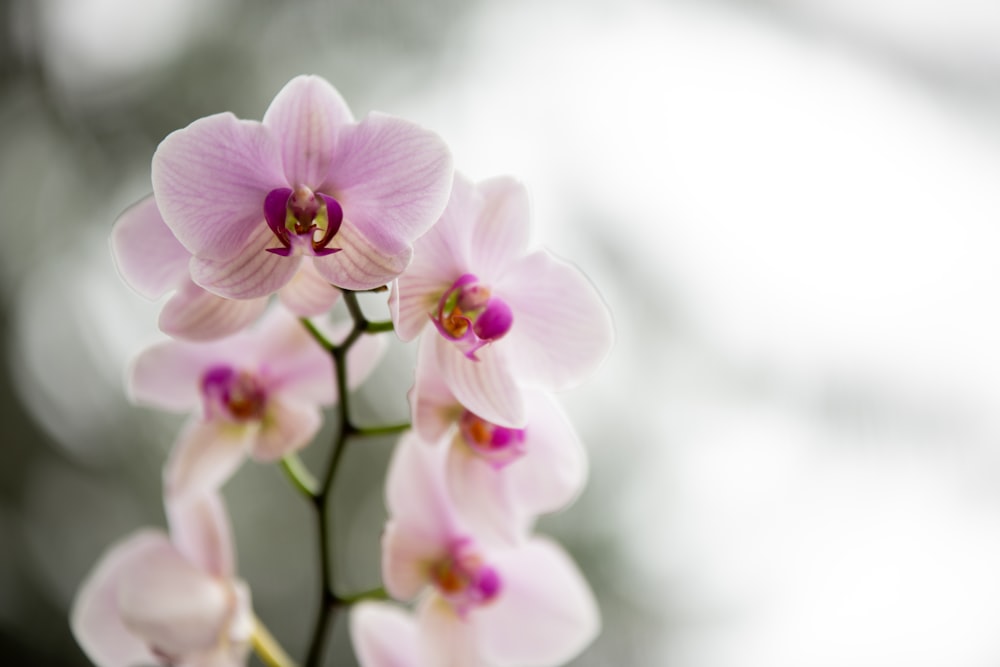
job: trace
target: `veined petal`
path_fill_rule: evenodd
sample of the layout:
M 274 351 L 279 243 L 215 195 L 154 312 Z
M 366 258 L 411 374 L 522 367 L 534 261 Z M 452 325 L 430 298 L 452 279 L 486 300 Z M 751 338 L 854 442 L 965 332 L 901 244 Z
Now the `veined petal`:
M 274 462 L 293 452 L 305 447 L 321 428 L 323 419 L 320 409 L 314 404 L 301 404 L 290 398 L 279 396 L 271 396 L 268 401 L 268 409 L 262 426 L 258 433 L 250 453 L 255 460 L 262 462 Z
M 244 246 L 236 255 L 224 260 L 215 260 L 197 256 L 192 258 L 190 266 L 191 279 L 206 289 L 225 298 L 236 299 L 250 299 L 267 296 L 277 291 L 289 282 L 298 269 L 302 260 L 301 255 L 284 256 L 268 252 L 268 248 L 275 247 L 276 239 L 268 226 L 262 223 L 249 233 Z
M 156 659 L 145 642 L 125 626 L 119 613 L 117 590 L 119 580 L 123 573 L 135 563 L 144 562 L 150 554 L 169 547 L 169 539 L 160 531 L 145 530 L 133 534 L 111 546 L 103 555 L 80 587 L 72 606 L 70 620 L 73 635 L 90 660 L 101 667 L 133 667 L 139 664 L 156 664 Z
M 416 622 L 411 615 L 395 605 L 376 602 L 362 602 L 353 606 L 350 613 L 350 634 L 353 647 L 361 667 L 428 667 L 419 659 L 420 643 Z
M 256 437 L 259 424 L 236 424 L 222 420 L 205 421 L 194 417 L 182 431 L 171 451 L 164 468 L 164 493 L 171 502 L 186 502 L 199 495 L 219 489 L 235 472 L 244 461 Z
M 332 245 L 341 248 L 341 251 L 330 255 L 311 258 L 321 276 L 335 286 L 346 289 L 359 290 L 371 289 L 389 283 L 401 273 L 409 263 L 413 253 L 412 247 L 405 245 L 390 250 L 380 247 L 367 237 L 354 225 L 352 220 L 345 217 L 339 230 L 332 241 Z
M 425 277 L 418 274 L 409 275 L 405 274 L 393 282 L 389 301 L 391 317 L 398 337 L 404 341 L 409 341 L 417 337 L 430 323 L 430 314 L 435 312 L 441 297 L 450 287 L 455 280 L 441 281 L 432 276 Z
M 486 663 L 481 659 L 475 630 L 471 623 L 459 616 L 448 602 L 434 592 L 423 600 L 417 610 L 417 619 L 423 642 L 425 664 L 437 667 L 486 667 Z
M 491 345 L 477 352 L 478 361 L 470 359 L 454 345 L 440 336 L 434 336 L 438 364 L 449 387 L 461 404 L 482 418 L 495 424 L 510 428 L 522 428 L 525 422 L 524 401 L 516 380 L 510 369 L 512 362 L 497 345 Z
M 267 297 L 246 300 L 228 299 L 216 295 L 195 284 L 185 275 L 181 282 L 180 288 L 164 306 L 159 319 L 160 330 L 176 338 L 194 341 L 206 341 L 228 336 L 245 328 L 254 322 L 264 311 L 267 305 Z
M 288 181 L 293 187 L 300 184 L 316 187 L 328 173 L 333 155 L 337 152 L 337 135 L 340 127 L 353 123 L 353 117 L 346 103 L 337 90 L 321 77 L 303 75 L 290 80 L 273 99 L 264 116 L 263 124 L 274 132 L 280 141 L 284 170 Z
M 150 195 L 124 211 L 114 224 L 110 238 L 112 254 L 120 275 L 131 288 L 148 299 L 156 299 L 177 286 L 188 275 L 188 265 L 191 255 L 180 243 L 162 219 L 154 198 Z
M 563 390 L 581 382 L 593 372 L 610 352 L 615 337 L 608 307 L 590 282 L 577 268 L 544 252 L 536 252 L 522 259 L 495 288 L 495 292 L 507 301 L 514 313 L 514 325 L 503 342 L 518 377 L 551 391 Z
M 350 219 L 364 237 L 383 255 L 396 255 L 431 227 L 444 209 L 452 185 L 453 169 L 450 151 L 439 136 L 411 122 L 379 113 L 372 113 L 358 124 L 341 128 L 337 151 L 322 190 L 335 197 L 342 205 L 346 218 Z
M 239 255 L 251 234 L 264 225 L 262 209 L 264 198 L 272 189 L 289 185 L 284 175 L 278 142 L 269 129 L 254 121 L 241 121 L 229 112 L 200 119 L 166 137 L 156 150 L 152 163 L 152 183 L 157 205 L 167 225 L 190 252 L 206 259 L 223 260 Z
M 474 221 L 468 223 L 471 228 L 466 234 L 470 237 L 470 263 L 478 277 L 486 283 L 490 283 L 500 278 L 508 267 L 526 253 L 530 236 L 530 208 L 527 191 L 521 183 L 509 177 L 498 177 L 477 183 L 476 190 L 482 198 L 481 209 Z
M 133 402 L 154 406 L 162 409 L 180 412 L 191 410 L 199 406 L 201 401 L 200 386 L 202 375 L 209 366 L 238 358 L 245 345 L 240 336 L 240 340 L 229 339 L 204 343 L 196 343 L 177 341 L 168 341 L 156 344 L 142 351 L 133 362 L 129 370 L 126 385 L 127 392 Z
M 502 470 L 510 486 L 511 497 L 525 515 L 532 517 L 562 509 L 573 501 L 585 485 L 588 472 L 588 461 L 583 445 L 562 408 L 553 397 L 541 392 L 526 393 L 528 416 L 524 445 L 526 454 Z
M 143 560 L 130 563 L 121 574 L 116 591 L 121 618 L 125 626 L 144 639 L 158 651 L 170 656 L 185 656 L 194 655 L 214 648 L 220 641 L 232 611 L 234 601 L 227 583 L 189 562 L 171 545 L 164 545 L 147 553 Z
M 549 540 L 536 538 L 519 548 L 495 553 L 493 563 L 501 573 L 504 589 L 494 602 L 479 609 L 469 618 L 475 625 L 483 656 L 497 664 L 542 665 L 564 664 L 582 651 L 598 635 L 600 624 L 599 612 L 592 593 L 576 566 L 561 548 Z
M 171 540 L 178 552 L 199 568 L 218 577 L 229 578 L 235 573 L 235 559 L 230 522 L 221 496 L 215 492 L 209 492 L 186 499 L 182 502 L 169 498 L 165 502 Z
M 435 336 L 433 332 L 420 340 L 417 357 L 414 385 L 409 396 L 411 406 L 414 431 L 427 443 L 438 443 L 451 426 L 455 424 L 463 409 L 445 381 L 438 365 L 435 343 Z
M 300 317 L 314 317 L 328 313 L 340 297 L 340 291 L 319 274 L 312 261 L 303 261 L 300 265 L 298 270 L 287 284 L 279 290 L 278 294 L 283 304 L 291 311 Z

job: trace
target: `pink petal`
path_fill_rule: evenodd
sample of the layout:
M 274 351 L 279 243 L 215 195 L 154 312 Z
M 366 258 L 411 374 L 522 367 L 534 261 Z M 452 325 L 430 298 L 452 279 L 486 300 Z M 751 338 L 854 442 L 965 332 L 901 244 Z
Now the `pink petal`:
M 445 453 L 443 449 L 427 447 L 411 432 L 404 435 L 398 442 L 389 465 L 386 484 L 386 502 L 390 517 L 408 528 L 413 527 L 416 532 L 447 541 L 448 536 L 457 534 L 454 509 L 447 493 L 445 478 Z
M 498 664 L 537 665 L 563 664 L 579 654 L 598 634 L 600 625 L 599 613 L 592 592 L 575 565 L 562 549 L 547 539 L 535 538 L 520 548 L 497 553 L 493 561 L 501 574 L 504 589 L 494 602 L 479 609 L 470 617 L 475 624 L 483 656 Z
M 531 212 L 526 189 L 522 184 L 509 177 L 498 177 L 477 183 L 477 193 L 482 197 L 481 207 L 475 220 L 468 222 L 469 230 L 465 232 L 470 239 L 470 265 L 477 276 L 484 282 L 489 284 L 500 278 L 508 266 L 526 254 L 529 240 Z
M 340 296 L 340 291 L 334 287 L 318 273 L 313 262 L 304 260 L 300 265 L 298 270 L 287 284 L 279 290 L 279 296 L 283 304 L 296 315 L 303 317 L 312 317 L 322 315 L 330 311 Z
M 448 449 L 447 476 L 449 492 L 464 523 L 477 539 L 496 545 L 515 545 L 523 539 L 528 522 L 524 518 L 522 510 L 512 498 L 506 469 L 498 469 L 474 453 L 457 439 Z M 519 460 L 510 466 L 518 465 Z
M 262 462 L 273 462 L 306 446 L 320 430 L 323 420 L 322 413 L 315 404 L 302 404 L 284 396 L 271 396 L 268 400 L 267 412 L 262 426 L 251 449 L 251 456 L 256 460 Z
M 235 560 L 232 536 L 228 515 L 221 497 L 218 493 L 211 492 L 189 498 L 182 502 L 167 498 L 166 511 L 169 524 L 171 540 L 178 552 L 199 568 L 218 577 L 229 578 L 235 573 Z
M 192 280 L 206 289 L 222 297 L 233 299 L 251 299 L 267 296 L 279 290 L 291 280 L 301 264 L 302 256 L 296 255 L 287 257 L 268 252 L 267 249 L 279 245 L 274 235 L 266 224 L 261 223 L 257 228 L 250 231 L 243 247 L 233 256 L 227 259 L 216 260 L 199 257 L 192 258 L 190 268 Z
M 425 526 L 391 520 L 386 524 L 382 537 L 382 578 L 385 589 L 394 598 L 405 601 L 413 599 L 430 583 L 429 574 L 432 564 L 446 555 L 448 536 L 431 525 Z
M 263 124 L 274 132 L 280 142 L 284 168 L 288 183 L 294 187 L 301 184 L 314 188 L 319 185 L 328 172 L 332 158 L 337 148 L 337 134 L 340 127 L 353 122 L 353 117 L 346 103 L 338 92 L 325 80 L 317 76 L 298 76 L 287 83 L 272 101 L 263 118 Z
M 246 457 L 260 427 L 256 424 L 240 425 L 222 420 L 205 421 L 195 418 L 188 422 L 173 447 L 164 469 L 164 492 L 171 502 L 185 502 L 201 494 L 217 490 L 234 474 Z
M 347 218 L 381 255 L 396 255 L 429 229 L 441 214 L 450 193 L 453 175 L 452 158 L 447 146 L 439 136 L 410 122 L 379 113 L 372 113 L 357 125 L 344 127 L 339 136 L 340 143 L 325 184 L 321 189 L 339 201 Z
M 210 650 L 220 642 L 235 601 L 227 582 L 203 571 L 180 555 L 172 545 L 162 545 L 159 549 L 147 551 L 143 560 L 129 563 L 120 574 L 117 589 L 119 611 L 124 625 L 143 638 L 156 649 L 171 656 L 186 656 Z
M 361 667 L 425 667 L 418 655 L 420 648 L 420 640 L 415 620 L 401 608 L 389 604 L 373 602 L 361 602 L 352 608 L 350 614 L 350 634 L 353 647 Z
M 269 129 L 255 121 L 241 121 L 230 113 L 223 113 L 196 120 L 186 128 L 170 133 L 159 146 L 152 161 L 152 181 L 157 204 L 165 221 L 181 243 L 193 254 L 208 259 L 221 260 L 231 258 L 240 253 L 252 233 L 265 224 L 262 208 L 265 197 L 272 189 L 289 185 L 284 175 L 278 142 Z
M 395 249 L 389 250 L 379 247 L 370 239 L 365 237 L 350 219 L 345 218 L 331 245 L 341 248 L 341 252 L 321 257 L 314 257 L 312 260 L 319 274 L 332 284 L 343 289 L 364 290 L 387 284 L 399 275 L 409 263 L 413 253 L 411 247 L 405 245 Z
M 525 422 L 524 401 L 511 369 L 512 362 L 497 345 L 491 345 L 477 352 L 478 361 L 471 360 L 454 345 L 439 335 L 434 335 L 438 363 L 449 388 L 461 404 L 484 419 L 498 425 L 510 428 L 521 428 Z
M 578 269 L 544 252 L 536 252 L 522 259 L 495 288 L 495 292 L 506 300 L 514 312 L 514 324 L 509 334 L 501 343 L 507 348 L 518 377 L 552 391 L 562 390 L 580 383 L 594 371 L 609 353 L 614 339 L 612 320 L 607 306 L 594 287 Z
M 201 403 L 200 385 L 202 375 L 209 366 L 239 358 L 239 352 L 243 346 L 233 343 L 231 339 L 207 343 L 198 343 L 171 341 L 156 344 L 140 353 L 130 367 L 126 384 L 127 391 L 133 401 L 167 410 L 182 412 L 197 408 Z
M 524 513 L 530 517 L 562 509 L 572 502 L 585 485 L 588 472 L 587 457 L 583 445 L 566 415 L 554 398 L 538 391 L 526 395 L 528 410 L 528 421 L 525 430 L 525 455 L 502 470 L 510 484 L 511 496 Z
M 149 299 L 156 299 L 177 286 L 188 274 L 188 264 L 191 254 L 183 247 L 163 221 L 152 194 L 124 211 L 114 225 L 110 238 L 111 249 L 117 267 L 124 281 L 141 295 Z
M 430 332 L 421 339 L 418 350 L 415 375 L 415 382 L 409 396 L 413 417 L 413 426 L 416 433 L 427 443 L 437 443 L 455 422 L 463 409 L 447 385 L 439 368 L 435 346 L 436 332 Z
M 227 299 L 208 292 L 191 281 L 185 275 L 179 290 L 165 305 L 160 315 L 159 321 L 160 329 L 169 335 L 182 339 L 196 341 L 212 340 L 233 334 L 252 324 L 264 311 L 267 305 L 267 297 L 245 300 Z
M 480 655 L 475 629 L 466 619 L 459 617 L 448 602 L 436 594 L 431 594 L 422 601 L 417 610 L 417 618 L 420 634 L 423 638 L 425 665 L 437 667 L 486 667 Z
M 119 614 L 117 589 L 120 577 L 133 563 L 144 562 L 150 554 L 169 547 L 167 536 L 158 531 L 145 530 L 134 534 L 110 547 L 101 557 L 97 564 L 84 581 L 73 602 L 70 620 L 73 635 L 91 661 L 102 667 L 133 667 L 138 664 L 155 664 L 156 660 L 146 643 L 124 625 Z

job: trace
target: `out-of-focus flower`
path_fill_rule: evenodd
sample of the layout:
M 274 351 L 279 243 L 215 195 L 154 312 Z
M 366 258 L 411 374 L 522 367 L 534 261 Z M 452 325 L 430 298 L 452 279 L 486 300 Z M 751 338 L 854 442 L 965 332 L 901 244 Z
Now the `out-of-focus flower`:
M 207 494 L 179 504 L 167 502 L 170 536 L 152 528 L 139 531 L 110 547 L 85 580 L 73 604 L 71 619 L 72 632 L 89 658 L 99 667 L 138 667 L 154 664 L 171 664 L 180 667 L 237 667 L 246 663 L 253 624 L 249 588 L 235 576 L 235 565 L 228 519 L 222 501 L 216 494 Z
M 325 79 L 302 75 L 289 82 L 275 97 L 261 122 L 239 120 L 229 112 L 203 118 L 165 138 L 154 155 L 152 167 L 153 193 L 164 220 L 181 244 L 193 255 L 190 266 L 192 280 L 206 289 L 226 298 L 249 299 L 272 294 L 293 279 L 305 255 L 325 280 L 344 289 L 369 289 L 392 281 L 410 262 L 413 241 L 432 225 L 446 204 L 452 177 L 451 154 L 439 136 L 402 119 L 374 112 L 357 124 L 340 94 Z
M 192 255 L 176 238 L 164 222 L 153 197 L 149 196 L 126 210 L 116 222 L 111 235 L 112 253 L 122 278 L 141 295 L 150 299 L 157 299 L 170 291 L 174 292 L 161 311 L 159 322 L 161 330 L 174 337 L 191 340 L 209 340 L 236 333 L 257 319 L 266 309 L 268 297 L 240 300 L 223 298 L 201 288 L 191 280 L 189 266 Z M 278 293 L 284 305 L 299 316 L 317 316 L 329 311 L 341 293 L 318 274 L 311 263 L 303 263 L 293 277 Z
M 533 665 L 537 667 L 562 664 L 580 652 L 596 635 L 600 621 L 593 594 L 569 557 L 553 542 L 536 536 L 513 548 L 495 548 L 478 539 L 471 527 L 464 525 L 454 508 L 444 481 L 444 448 L 425 446 L 413 434 L 400 440 L 390 466 L 386 490 L 390 519 L 383 536 L 383 578 L 387 591 L 398 600 L 411 600 L 426 590 L 417 608 L 417 623 L 428 665 Z
M 526 422 L 521 386 L 532 386 L 552 392 L 574 386 L 590 374 L 609 352 L 614 335 L 609 310 L 591 283 L 574 267 L 542 251 L 529 251 L 530 215 L 525 187 L 510 178 L 497 178 L 474 184 L 457 175 L 449 203 L 439 222 L 415 244 L 414 262 L 394 284 L 389 304 L 397 331 L 402 340 L 412 340 L 431 322 L 437 331 L 437 354 L 443 377 L 460 402 L 480 417 L 501 426 L 520 429 Z
M 337 399 L 332 360 L 288 311 L 278 306 L 263 317 L 256 328 L 211 342 L 166 341 L 141 352 L 130 370 L 128 387 L 134 401 L 173 411 L 195 411 L 175 445 L 165 468 L 166 495 L 177 496 L 219 486 L 232 475 L 247 455 L 259 461 L 275 461 L 307 445 L 322 425 L 321 407 L 333 404 Z M 368 336 L 357 342 L 348 356 L 348 382 L 351 387 L 358 386 L 376 365 L 384 345 L 378 337 Z
M 588 474 L 586 453 L 565 413 L 553 397 L 543 392 L 526 390 L 526 425 L 518 430 L 491 423 L 462 406 L 443 380 L 437 364 L 434 338 L 426 337 L 420 343 L 414 387 L 410 394 L 414 429 L 424 443 L 447 447 L 446 478 L 449 493 L 459 514 L 482 535 L 513 543 L 525 537 L 538 515 L 558 510 L 569 504 L 584 486 Z

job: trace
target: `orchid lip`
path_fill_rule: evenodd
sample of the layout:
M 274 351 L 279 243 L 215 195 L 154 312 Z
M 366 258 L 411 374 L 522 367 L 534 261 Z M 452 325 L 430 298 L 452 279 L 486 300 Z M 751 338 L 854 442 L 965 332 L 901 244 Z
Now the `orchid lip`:
M 500 469 L 515 461 L 525 454 L 525 430 L 499 426 L 480 417 L 469 410 L 465 410 L 459 420 L 459 428 L 462 438 L 469 449 L 496 469 Z
M 441 335 L 456 344 L 469 359 L 478 361 L 476 354 L 478 350 L 506 335 L 513 324 L 513 313 L 505 301 L 493 295 L 489 287 L 481 283 L 474 274 L 466 273 L 459 277 L 441 296 L 435 313 L 429 315 Z
M 280 247 L 265 249 L 274 254 L 286 257 L 301 253 L 320 257 L 339 252 L 342 248 L 328 247 L 343 223 L 343 209 L 337 200 L 323 193 L 314 193 L 308 186 L 301 185 L 294 189 L 285 187 L 272 189 L 265 198 L 263 208 L 265 219 L 272 232 L 280 243 Z

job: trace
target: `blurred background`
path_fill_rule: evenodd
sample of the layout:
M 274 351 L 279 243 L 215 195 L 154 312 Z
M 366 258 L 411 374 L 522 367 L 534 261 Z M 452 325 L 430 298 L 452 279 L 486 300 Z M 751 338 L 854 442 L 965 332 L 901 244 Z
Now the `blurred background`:
M 297 73 L 320 73 L 338 87 L 359 117 L 376 109 L 418 121 L 449 141 L 459 168 L 475 179 L 510 172 L 533 192 L 537 241 L 579 265 L 601 289 L 615 315 L 619 343 L 596 378 L 563 397 L 593 457 L 590 486 L 574 507 L 542 522 L 577 558 L 601 601 L 605 631 L 574 666 L 704 667 L 992 667 L 1000 663 L 1000 4 L 987 0 L 306 0 L 3 0 L 0 4 L 0 540 L 0 657 L 9 665 L 87 665 L 68 630 L 67 609 L 81 580 L 110 543 L 143 525 L 163 525 L 159 470 L 182 418 L 128 405 L 121 388 L 124 367 L 137 350 L 154 339 L 158 305 L 145 302 L 120 283 L 106 246 L 109 227 L 124 207 L 148 193 L 150 156 L 166 133 L 219 110 L 258 120 L 280 86 Z M 314 618 L 315 548 L 309 510 L 275 469 L 249 464 L 227 487 L 242 572 L 253 588 L 256 611 L 294 655 L 302 656 Z M 392 441 L 351 448 L 338 486 L 339 587 L 346 592 L 377 585 L 383 473 Z M 372 422 L 403 419 L 413 351 L 397 342 L 360 398 L 361 417 Z M 343 622 L 337 625 L 328 665 L 354 665 Z M 306 455 L 314 466 L 324 458 L 325 438 Z M 365 303 L 375 317 L 385 313 L 382 300 Z

